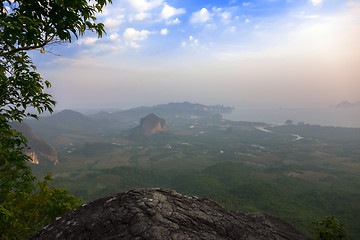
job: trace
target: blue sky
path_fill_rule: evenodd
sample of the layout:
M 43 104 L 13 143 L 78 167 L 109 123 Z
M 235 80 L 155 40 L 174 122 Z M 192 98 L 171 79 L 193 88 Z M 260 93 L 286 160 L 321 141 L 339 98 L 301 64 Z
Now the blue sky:
M 100 39 L 90 32 L 78 40 L 64 46 L 51 46 L 45 51 L 52 51 L 60 55 L 32 53 L 41 74 L 54 85 L 49 91 L 57 101 L 59 108 L 89 108 L 108 107 L 128 108 L 136 106 L 188 101 L 206 104 L 224 104 L 237 107 L 272 108 L 286 107 L 290 108 L 327 107 L 343 100 L 360 101 L 360 46 L 360 1 L 350 0 L 265 0 L 243 1 L 231 0 L 227 1 L 161 0 L 113 0 L 113 4 L 106 7 L 102 13 L 98 15 L 98 19 L 105 24 L 107 35 Z

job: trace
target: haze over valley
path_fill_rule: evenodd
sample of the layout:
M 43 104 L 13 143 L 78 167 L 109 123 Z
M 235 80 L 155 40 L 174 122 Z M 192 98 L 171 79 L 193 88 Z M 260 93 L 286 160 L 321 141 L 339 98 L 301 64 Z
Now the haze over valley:
M 87 201 L 134 188 L 154 187 L 169 188 L 185 194 L 201 196 L 213 199 L 228 209 L 250 212 L 265 211 L 286 220 L 308 236 L 312 234 L 312 222 L 330 215 L 335 215 L 344 225 L 351 239 L 357 239 L 360 234 L 358 226 L 360 209 L 358 204 L 360 184 L 359 174 L 360 164 L 360 128 L 349 128 L 312 125 L 305 122 L 296 122 L 289 119 L 278 125 L 261 122 L 227 120 L 223 116 L 235 109 L 222 105 L 209 106 L 187 102 L 162 104 L 150 107 L 141 107 L 111 112 L 104 111 L 86 115 L 72 110 L 65 110 L 37 120 L 27 120 L 23 123 L 30 126 L 34 135 L 42 140 L 36 142 L 37 146 L 31 156 L 39 156 L 32 166 L 33 171 L 40 176 L 48 172 L 52 172 L 55 185 L 69 189 L 70 193 Z M 57 152 L 46 160 L 46 154 L 42 154 L 42 149 L 47 149 L 50 144 Z M 58 156 L 55 162 L 52 156 Z

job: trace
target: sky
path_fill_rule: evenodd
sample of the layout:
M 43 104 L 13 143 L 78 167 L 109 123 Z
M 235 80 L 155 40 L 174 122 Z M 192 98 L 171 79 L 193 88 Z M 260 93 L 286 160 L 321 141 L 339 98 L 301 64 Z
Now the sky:
M 344 100 L 352 102 L 360 101 L 360 1 L 352 0 L 255 0 L 251 1 L 225 0 L 113 0 L 113 4 L 106 7 L 97 17 L 99 21 L 104 23 L 107 34 L 99 40 L 94 33 L 88 32 L 77 41 L 59 46 L 49 46 L 45 49 L 47 53 L 31 52 L 34 62 L 42 76 L 53 84 L 48 91 L 57 102 L 57 108 L 113 108 L 126 109 L 139 106 L 149 106 L 171 102 L 182 102 L 186 101 L 208 105 L 221 104 L 241 108 L 326 108 Z

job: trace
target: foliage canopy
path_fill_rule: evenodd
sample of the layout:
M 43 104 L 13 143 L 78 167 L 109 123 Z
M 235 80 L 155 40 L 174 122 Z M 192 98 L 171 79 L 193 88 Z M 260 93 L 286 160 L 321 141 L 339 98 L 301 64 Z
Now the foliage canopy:
M 0 20 L 1 24 L 0 29 L 0 56 L 9 55 L 20 51 L 43 48 L 47 45 L 53 43 L 57 43 L 66 41 L 71 42 L 74 35 L 77 38 L 85 33 L 86 30 L 95 31 L 100 38 L 105 31 L 103 23 L 96 23 L 95 13 L 101 11 L 104 6 L 112 0 L 98 0 L 94 1 L 80 0 L 2 0 L 0 7 Z
M 92 1 L 82 0 L 1 0 L 0 5 L 0 227 L 0 235 L 2 239 L 17 239 L 27 237 L 32 233 L 58 215 L 75 207 L 81 203 L 72 196 L 67 194 L 66 190 L 47 186 L 52 177 L 48 176 L 44 180 L 36 182 L 30 168 L 27 163 L 30 158 L 23 153 L 23 149 L 27 147 L 27 140 L 22 134 L 11 128 L 10 123 L 14 121 L 21 121 L 27 117 L 37 118 L 37 114 L 29 113 L 29 108 L 36 109 L 39 114 L 46 111 L 53 112 L 52 108 L 55 104 L 50 95 L 43 91 L 50 86 L 50 82 L 41 78 L 26 51 L 30 50 L 39 49 L 44 52 L 47 45 L 69 42 L 73 39 L 83 35 L 88 30 L 95 32 L 100 38 L 105 32 L 103 23 L 98 23 L 95 14 L 112 0 L 96 0 Z
M 321 220 L 316 222 L 314 222 L 315 226 L 315 240 L 342 240 L 346 239 L 346 234 L 345 230 L 343 226 L 336 217 L 332 216 L 328 216 Z

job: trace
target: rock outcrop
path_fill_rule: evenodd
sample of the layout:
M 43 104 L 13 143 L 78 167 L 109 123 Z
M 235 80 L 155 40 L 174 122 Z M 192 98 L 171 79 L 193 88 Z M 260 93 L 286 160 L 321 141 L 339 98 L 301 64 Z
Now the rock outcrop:
M 182 195 L 172 190 L 156 189 L 137 189 L 96 200 L 73 211 L 59 218 L 44 228 L 31 238 L 32 240 L 53 239 L 121 239 L 125 240 L 146 239 L 153 240 L 186 239 L 193 240 L 200 239 L 207 240 L 216 239 L 223 240 L 227 239 L 268 240 L 274 239 L 279 240 L 303 240 L 307 239 L 291 225 L 276 217 L 264 213 L 246 214 L 239 212 L 232 212 L 225 209 L 213 201 L 207 199 Z
M 159 117 L 152 113 L 148 115 L 140 120 L 140 124 L 137 128 L 139 134 L 143 136 L 151 136 L 157 134 L 157 133 L 166 131 L 166 124 L 165 120 Z
M 27 155 L 31 157 L 32 163 L 37 164 L 43 164 L 41 165 L 47 164 L 54 165 L 58 163 L 58 154 L 54 147 L 53 147 L 42 139 L 35 135 L 33 132 L 31 127 L 24 123 L 14 122 L 10 124 L 13 128 L 20 132 L 27 138 L 28 144 L 29 149 L 25 149 L 24 152 Z

